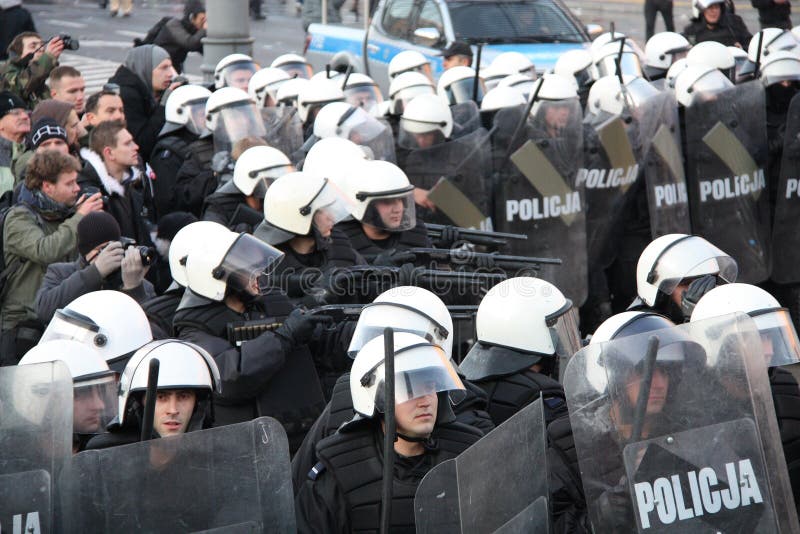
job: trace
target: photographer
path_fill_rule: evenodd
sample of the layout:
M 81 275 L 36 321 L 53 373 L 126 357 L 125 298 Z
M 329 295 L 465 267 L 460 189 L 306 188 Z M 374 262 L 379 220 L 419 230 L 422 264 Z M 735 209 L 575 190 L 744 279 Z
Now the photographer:
M 139 248 L 135 246 L 124 247 L 120 241 L 121 237 L 119 226 L 112 216 L 104 212 L 94 212 L 85 217 L 77 224 L 77 245 L 79 257 L 76 261 L 51 264 L 48 268 L 41 286 L 36 296 L 35 305 L 36 314 L 43 324 L 47 324 L 52 318 L 56 310 L 64 307 L 83 294 L 104 289 L 120 290 L 141 303 L 156 296 L 152 283 L 144 279 L 150 267 L 144 264 Z
M 154 43 L 168 52 L 174 68 L 179 74 L 183 72 L 184 62 L 189 52 L 197 52 L 202 54 L 203 50 L 202 39 L 206 37 L 207 21 L 205 6 L 203 0 L 188 0 L 184 6 L 184 18 L 173 18 L 167 21 L 155 38 Z
M 49 98 L 49 90 L 45 83 L 51 72 L 58 64 L 58 58 L 66 46 L 61 37 L 55 37 L 45 43 L 37 33 L 31 32 L 23 32 L 14 38 L 8 48 L 10 59 L 0 67 L 0 90 L 8 90 L 20 96 L 25 102 L 28 109 L 33 109 L 38 102 Z

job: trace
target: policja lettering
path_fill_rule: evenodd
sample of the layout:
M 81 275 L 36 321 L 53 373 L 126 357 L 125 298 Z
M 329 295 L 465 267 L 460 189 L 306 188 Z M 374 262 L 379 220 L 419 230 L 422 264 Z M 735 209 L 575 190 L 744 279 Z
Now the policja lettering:
M 506 217 L 508 222 L 514 221 L 514 217 L 518 216 L 519 220 L 525 221 L 559 217 L 576 213 L 581 211 L 581 203 L 579 191 L 574 191 L 563 196 L 559 195 L 548 196 L 540 198 L 523 199 L 519 200 L 515 199 L 507 200 L 506 205 Z
M 11 534 L 41 534 L 42 530 L 40 524 L 40 519 L 38 511 L 27 513 L 14 515 L 12 519 L 12 530 L 7 532 L 11 532 Z M 0 532 L 3 532 L 2 524 L 0 524 Z M 23 514 L 24 516 L 24 530 L 23 527 Z
M 654 186 L 654 193 L 657 207 L 668 206 L 672 206 L 678 204 L 684 204 L 688 202 L 688 196 L 685 182 L 682 182 L 676 183 Z
M 701 202 L 706 202 L 709 196 L 716 200 L 721 200 L 734 198 L 750 194 L 765 188 L 765 177 L 763 169 L 757 169 L 752 176 L 746 174 L 708 181 L 699 181 L 700 188 Z
M 577 176 L 577 182 L 578 186 L 585 184 L 585 188 L 595 189 L 614 188 L 629 185 L 634 183 L 638 175 L 639 166 L 636 164 L 623 168 L 623 167 L 608 169 L 589 169 L 583 168 L 579 169 Z
M 681 485 L 681 476 L 677 474 L 656 479 L 653 483 L 645 482 L 635 483 L 634 489 L 642 530 L 651 527 L 649 514 L 656 510 L 659 522 L 665 525 L 701 516 L 705 513 L 712 514 L 720 512 L 724 508 L 730 510 L 764 502 L 750 459 L 738 460 L 738 473 L 736 462 L 725 463 L 725 467 L 728 489 L 712 489 L 719 483 L 716 472 L 709 466 L 696 471 L 689 471 L 685 476 L 688 481 L 691 499 L 687 508 Z
M 796 178 L 792 178 L 787 180 L 785 199 L 789 199 L 793 196 L 800 198 L 800 188 L 799 190 L 800 181 Z

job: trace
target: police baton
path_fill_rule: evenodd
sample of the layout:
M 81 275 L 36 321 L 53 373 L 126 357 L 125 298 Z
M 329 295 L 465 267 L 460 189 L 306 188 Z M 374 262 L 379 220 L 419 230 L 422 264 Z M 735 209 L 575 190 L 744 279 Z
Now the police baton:
M 475 67 L 475 75 L 473 80 L 472 95 L 472 100 L 477 103 L 478 91 L 480 78 L 479 77 L 481 60 L 484 43 L 477 43 L 477 57 Z
M 393 494 L 393 485 L 395 452 L 394 447 L 396 429 L 395 410 L 395 385 L 394 362 L 394 334 L 392 328 L 388 327 L 384 329 L 384 454 L 382 488 L 381 526 L 380 530 L 381 534 L 388 534 L 390 530 L 391 513 Z
M 650 393 L 659 344 L 659 339 L 656 335 L 649 337 L 647 350 L 644 361 L 643 375 L 640 390 L 638 395 L 634 414 L 633 427 L 631 438 L 631 442 L 635 442 L 640 441 Z
M 154 416 L 157 394 L 158 379 L 160 363 L 157 358 L 150 359 L 149 367 L 143 420 L 140 437 L 140 441 L 147 441 L 151 439 L 152 435 L 154 420 Z

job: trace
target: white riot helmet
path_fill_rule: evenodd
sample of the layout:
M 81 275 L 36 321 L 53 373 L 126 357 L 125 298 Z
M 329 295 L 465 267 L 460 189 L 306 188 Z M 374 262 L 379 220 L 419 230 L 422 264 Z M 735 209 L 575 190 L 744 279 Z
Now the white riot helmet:
M 159 369 L 157 385 L 157 391 L 168 390 L 196 390 L 198 397 L 187 431 L 198 430 L 210 425 L 211 421 L 207 421 L 212 392 L 217 394 L 221 393 L 221 381 L 219 371 L 215 361 L 207 351 L 199 346 L 189 342 L 175 339 L 166 339 L 152 342 L 138 350 L 131 358 L 120 378 L 118 401 L 118 421 L 122 426 L 132 407 L 131 393 L 146 393 L 150 361 L 154 359 L 159 359 Z
M 325 105 L 334 102 L 343 102 L 345 98 L 342 90 L 337 83 L 326 79 L 319 79 L 310 82 L 300 89 L 297 100 L 298 114 L 300 118 L 304 123 L 308 123 L 314 120 L 318 111 Z
M 84 294 L 57 311 L 42 336 L 40 343 L 54 340 L 71 339 L 92 347 L 115 371 L 135 351 L 153 339 L 152 332 L 146 314 L 134 299 L 120 291 L 102 290 Z
M 168 258 L 171 275 L 174 281 L 183 287 L 188 287 L 188 279 L 186 269 L 186 263 L 189 252 L 197 247 L 199 247 L 217 233 L 222 234 L 229 232 L 228 228 L 221 224 L 211 221 L 197 221 L 187 225 L 179 230 L 174 237 L 170 245 Z
M 705 98 L 733 87 L 733 83 L 719 70 L 710 66 L 688 66 L 675 78 L 675 90 L 676 98 L 681 105 L 688 107 L 699 98 Z
M 546 74 L 534 82 L 532 93 L 536 95 L 533 105 L 530 112 L 531 117 L 536 117 L 541 107 L 550 103 L 565 101 L 578 98 L 575 80 L 555 74 Z
M 735 80 L 735 60 L 729 48 L 715 41 L 708 41 L 699 43 L 689 51 L 686 57 L 688 66 L 708 66 L 713 67 L 721 71 L 727 77 L 733 81 Z
M 116 414 L 115 395 L 117 388 L 116 374 L 108 366 L 105 360 L 91 348 L 77 341 L 64 339 L 40 343 L 27 352 L 20 361 L 18 365 L 25 365 L 57 361 L 63 362 L 69 370 L 73 381 L 73 400 L 74 404 L 73 423 L 73 432 L 77 434 L 96 434 L 102 432 Z
M 447 392 L 463 392 L 458 397 L 463 398 L 464 386 L 442 348 L 415 334 L 403 331 L 395 331 L 394 340 L 395 403 L 399 404 L 422 396 Z M 362 417 L 372 418 L 385 411 L 384 387 L 385 375 L 385 354 L 383 328 L 379 335 L 364 345 L 355 358 L 350 375 L 350 389 L 354 411 Z M 446 406 L 440 403 L 437 414 L 437 422 L 441 421 Z
M 285 71 L 292 77 L 302 79 L 310 79 L 313 74 L 313 69 L 306 59 L 300 55 L 292 53 L 288 53 L 278 57 L 269 65 L 274 68 L 278 68 Z
M 600 324 L 591 336 L 589 344 L 594 345 L 610 341 L 622 337 L 639 334 L 648 331 L 655 331 L 661 329 L 666 329 L 675 326 L 673 322 L 666 317 L 656 313 L 647 311 L 626 311 L 613 315 Z
M 362 160 L 371 159 L 371 155 L 366 152 L 364 147 L 357 145 L 351 141 L 337 137 L 326 137 L 316 142 L 309 151 L 303 163 L 303 171 L 316 176 L 324 176 L 328 178 L 338 187 L 343 189 L 351 165 Z
M 747 56 L 747 52 L 740 48 L 733 46 L 727 46 L 728 49 L 734 59 L 735 65 L 735 74 L 734 83 L 741 83 L 748 69 L 751 65 Z
M 276 148 L 265 146 L 257 146 L 250 148 L 243 152 L 235 164 L 232 182 L 242 194 L 262 199 L 271 183 L 281 176 L 295 170 L 288 157 Z
M 411 71 L 400 74 L 393 78 L 389 87 L 389 97 L 391 100 L 391 104 L 389 113 L 393 115 L 402 115 L 406 105 L 415 97 L 421 95 L 432 95 L 436 94 L 436 90 L 433 84 L 427 76 L 415 71 Z
M 362 109 L 345 102 L 335 102 L 326 105 L 320 110 L 314 122 L 313 132 L 316 137 L 322 139 L 333 137 L 338 137 L 349 140 L 353 138 L 368 140 L 383 131 L 384 126 Z
M 594 56 L 595 51 L 609 43 L 615 43 L 618 47 L 620 41 L 626 41 L 627 46 L 629 39 L 625 34 L 617 31 L 607 32 L 601 34 L 593 40 L 588 51 Z
M 722 4 L 722 9 L 725 9 L 725 0 L 695 0 L 692 4 L 692 18 L 696 19 L 700 17 L 703 11 L 712 5 L 717 4 Z
M 765 290 L 753 285 L 740 283 L 733 283 L 716 287 L 703 295 L 692 312 L 691 323 L 730 313 L 741 312 L 752 317 L 761 335 L 765 350 L 766 362 L 769 367 L 773 367 L 792 364 L 800 361 L 800 344 L 788 309 L 781 306 L 777 300 Z
M 166 122 L 161 131 L 161 135 L 185 127 L 192 133 L 199 135 L 206 130 L 206 119 L 205 114 L 206 102 L 212 93 L 204 87 L 197 85 L 185 85 L 175 89 L 168 97 L 165 108 L 165 116 Z
M 448 358 L 452 355 L 453 327 L 452 318 L 447 307 L 437 295 L 423 288 L 411 286 L 400 286 L 385 291 L 372 302 L 364 307 L 355 328 L 347 353 L 352 359 L 368 341 L 383 334 L 384 328 L 391 327 L 397 332 L 411 332 L 443 348 Z
M 668 71 L 665 78 L 667 86 L 671 88 L 675 88 L 675 81 L 680 74 L 689 66 L 687 58 L 682 58 L 673 63 L 673 64 Z
M 451 136 L 453 128 L 453 117 L 450 108 L 444 100 L 434 95 L 420 95 L 411 100 L 406 106 L 400 121 L 400 130 L 398 141 L 398 145 L 411 147 L 419 146 L 413 134 L 439 133 L 441 138 L 438 142 L 442 142 Z
M 464 66 L 457 66 L 446 70 L 439 79 L 437 86 L 437 94 L 449 105 L 453 105 L 473 100 L 474 85 L 476 74 L 475 70 L 470 67 Z M 480 103 L 485 92 L 485 87 L 483 81 L 479 75 L 478 80 L 478 89 L 475 102 Z
M 576 49 L 565 52 L 559 56 L 554 68 L 554 73 L 566 77 L 570 76 L 574 77 L 580 88 L 588 87 L 596 79 L 593 67 L 592 55 L 584 49 Z
M 546 375 L 554 370 L 557 362 L 556 357 L 569 358 L 581 348 L 577 311 L 557 287 L 543 280 L 531 277 L 516 277 L 508 279 L 493 287 L 482 299 L 476 315 L 477 342 L 469 352 L 459 367 L 464 376 L 470 380 L 477 380 L 514 373 L 538 363 L 546 364 Z
M 276 93 L 277 102 L 279 106 L 286 106 L 297 107 L 297 101 L 299 94 L 310 82 L 310 81 L 304 78 L 294 78 L 283 83 L 278 89 Z
M 378 107 L 383 101 L 383 96 L 376 82 L 367 75 L 359 73 L 352 73 L 346 77 L 346 81 L 343 89 L 345 101 L 353 106 L 362 108 L 369 113 L 375 113 Z
M 497 86 L 498 87 L 507 87 L 512 88 L 522 93 L 524 97 L 527 101 L 537 85 L 538 79 L 534 80 L 526 76 L 519 74 L 514 74 L 501 79 Z
M 753 36 L 750 41 L 747 52 L 748 58 L 751 62 L 755 63 L 758 55 L 759 45 L 759 41 L 761 41 L 761 49 L 760 62 L 763 64 L 771 54 L 780 51 L 784 51 L 797 52 L 798 41 L 791 31 L 777 28 L 765 28 Z M 763 39 L 759 36 L 763 35 Z
M 294 237 L 311 235 L 312 227 L 324 238 L 328 238 L 334 225 L 350 215 L 346 199 L 337 186 L 326 178 L 306 172 L 289 173 L 277 179 L 268 189 L 264 199 L 265 224 L 261 224 L 254 235 L 274 246 L 288 241 Z
M 188 281 L 188 287 L 193 293 L 214 301 L 223 301 L 228 291 L 243 295 L 255 296 L 265 294 L 271 287 L 270 275 L 283 258 L 283 253 L 249 234 L 230 232 L 226 234 L 215 234 L 209 237 L 203 245 L 190 250 L 186 262 L 186 269 Z
M 495 111 L 504 108 L 513 107 L 527 103 L 522 92 L 512 87 L 506 87 L 498 86 L 487 92 L 481 103 L 480 107 L 481 111 Z
M 653 69 L 658 69 L 666 72 L 675 61 L 685 56 L 690 50 L 691 46 L 688 40 L 680 34 L 674 32 L 667 31 L 654 34 L 647 42 L 645 46 L 645 57 L 646 65 Z
M 800 57 L 792 52 L 782 51 L 778 51 L 770 55 L 763 63 L 760 70 L 760 78 L 766 87 L 786 81 L 793 82 L 800 81 Z
M 276 106 L 278 101 L 277 98 L 277 91 L 282 84 L 291 79 L 289 75 L 284 70 L 268 67 L 257 71 L 250 80 L 248 87 L 248 94 L 256 103 L 259 108 Z
M 593 51 L 593 61 L 598 77 L 617 74 L 617 60 L 620 60 L 620 67 L 622 74 L 626 74 L 638 77 L 643 76 L 640 60 L 638 55 L 632 47 L 626 44 L 620 49 L 620 42 L 611 42 Z
M 409 230 L 416 225 L 415 205 L 413 195 L 414 188 L 403 171 L 393 163 L 377 160 L 379 161 L 365 161 L 353 166 L 346 180 L 345 193 L 350 203 L 350 212 L 353 217 L 362 223 L 390 232 L 400 232 Z
M 655 87 L 642 78 L 625 75 L 623 76 L 624 88 L 620 83 L 618 76 L 607 76 L 598 80 L 591 88 L 587 102 L 587 110 L 596 115 L 602 112 L 612 115 L 620 115 L 627 109 L 634 109 L 659 92 Z
M 500 53 L 490 64 L 491 69 L 501 71 L 508 72 L 508 74 L 522 74 L 534 79 L 536 76 L 536 71 L 534 63 L 526 56 L 520 52 L 512 51 Z
M 250 96 L 243 90 L 231 87 L 225 87 L 214 92 L 209 98 L 206 104 L 206 126 L 213 133 L 215 152 L 226 151 L 231 152 L 237 142 L 247 137 L 266 137 L 266 130 L 261 115 Z
M 731 283 L 736 280 L 738 269 L 735 260 L 718 248 L 701 237 L 683 234 L 668 234 L 655 239 L 644 249 L 638 261 L 636 274 L 638 296 L 649 306 L 655 306 L 659 294 L 669 296 L 679 284 L 687 280 L 707 275 L 715 275 L 725 282 Z
M 388 64 L 388 75 L 391 81 L 403 73 L 410 72 L 417 72 L 427 77 L 429 83 L 432 79 L 432 74 L 429 60 L 424 55 L 417 51 L 411 50 L 405 50 L 395 55 Z
M 215 68 L 214 77 L 216 90 L 226 87 L 234 87 L 247 91 L 249 80 L 258 69 L 258 67 L 250 56 L 244 54 L 234 53 L 225 57 L 218 62 Z

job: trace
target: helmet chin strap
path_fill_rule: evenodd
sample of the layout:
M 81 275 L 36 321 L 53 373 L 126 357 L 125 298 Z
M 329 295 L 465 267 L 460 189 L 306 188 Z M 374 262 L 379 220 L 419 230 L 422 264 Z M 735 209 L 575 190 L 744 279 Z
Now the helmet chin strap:
M 407 442 L 416 443 L 426 443 L 430 441 L 430 437 L 413 437 L 404 435 L 399 432 L 396 432 L 396 436 L 401 439 Z

